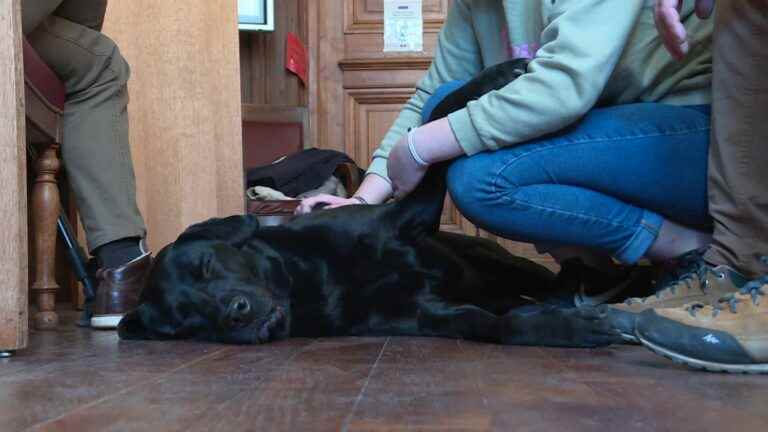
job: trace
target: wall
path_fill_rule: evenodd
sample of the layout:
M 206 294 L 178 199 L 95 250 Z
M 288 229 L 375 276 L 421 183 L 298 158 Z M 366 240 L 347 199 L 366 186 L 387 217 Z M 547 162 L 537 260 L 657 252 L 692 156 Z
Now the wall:
M 212 217 L 244 212 L 242 156 L 239 55 L 236 2 L 231 0 L 187 0 L 183 2 L 147 0 L 110 1 L 103 31 L 117 42 L 132 68 L 132 76 L 129 86 L 131 101 L 129 105 L 131 150 L 136 169 L 139 205 L 148 225 L 150 246 L 155 251 L 175 238 L 187 225 Z

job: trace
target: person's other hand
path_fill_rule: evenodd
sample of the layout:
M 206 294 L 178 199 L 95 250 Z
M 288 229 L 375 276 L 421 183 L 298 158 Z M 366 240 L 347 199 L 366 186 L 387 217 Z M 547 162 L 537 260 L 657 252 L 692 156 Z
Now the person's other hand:
M 329 209 L 341 207 L 349 205 L 358 205 L 363 204 L 359 200 L 352 198 L 346 198 L 325 194 L 321 194 L 319 195 L 303 199 L 297 208 L 295 209 L 294 214 L 298 215 L 311 213 L 315 206 L 325 204 L 324 209 Z
M 419 165 L 412 156 L 409 149 L 406 135 L 399 140 L 391 150 L 388 157 L 387 167 L 388 175 L 392 183 L 393 192 L 396 199 L 402 198 L 415 189 L 423 178 L 427 170 L 427 166 Z
M 682 59 L 688 52 L 690 48 L 687 38 L 687 32 L 681 21 L 680 12 L 682 6 L 683 0 L 656 0 L 655 9 L 655 19 L 656 25 L 665 46 L 672 56 L 676 59 Z M 712 13 L 714 6 L 714 0 L 696 0 L 696 15 L 703 19 L 708 18 Z

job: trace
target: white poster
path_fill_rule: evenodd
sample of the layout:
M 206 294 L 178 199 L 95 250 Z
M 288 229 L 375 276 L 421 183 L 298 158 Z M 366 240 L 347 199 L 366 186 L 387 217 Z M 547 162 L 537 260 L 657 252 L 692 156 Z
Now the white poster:
M 384 52 L 409 51 L 415 51 L 419 52 L 423 51 L 423 35 L 422 0 L 384 0 Z

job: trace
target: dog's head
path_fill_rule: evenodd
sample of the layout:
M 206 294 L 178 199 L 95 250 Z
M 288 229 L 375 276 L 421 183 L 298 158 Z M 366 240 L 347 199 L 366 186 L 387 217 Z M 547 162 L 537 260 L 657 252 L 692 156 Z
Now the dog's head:
M 255 238 L 260 226 L 254 216 L 232 216 L 224 219 L 214 219 L 189 227 L 177 240 L 160 251 L 152 266 L 137 309 L 129 313 L 121 321 L 118 329 L 121 339 L 194 339 L 228 343 L 245 344 L 259 343 L 287 337 L 289 329 L 289 302 L 290 280 L 281 257 L 267 245 Z

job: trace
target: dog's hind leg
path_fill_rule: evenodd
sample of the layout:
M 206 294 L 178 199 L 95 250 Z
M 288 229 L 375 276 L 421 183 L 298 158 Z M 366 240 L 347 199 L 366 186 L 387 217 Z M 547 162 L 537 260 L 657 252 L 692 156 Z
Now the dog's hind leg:
M 596 347 L 622 343 L 623 339 L 606 316 L 605 309 L 601 307 L 567 308 L 567 309 L 549 305 L 529 305 L 512 310 L 502 317 L 501 343 L 511 345 L 526 345 L 572 347 Z
M 420 306 L 417 322 L 420 335 L 452 338 L 497 343 L 501 343 L 502 323 L 500 317 L 474 305 L 451 305 L 438 301 Z

